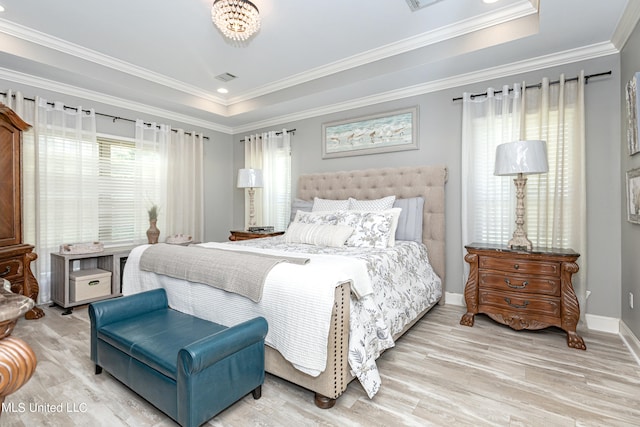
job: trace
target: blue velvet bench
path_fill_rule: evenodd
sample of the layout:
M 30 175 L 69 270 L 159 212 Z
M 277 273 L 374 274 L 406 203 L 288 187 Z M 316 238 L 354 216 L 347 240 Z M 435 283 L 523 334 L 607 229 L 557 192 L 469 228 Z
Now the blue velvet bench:
M 163 288 L 137 294 L 93 303 L 88 307 L 91 324 L 91 358 L 95 365 L 95 373 L 100 374 L 103 368 L 113 376 L 183 426 L 199 426 L 249 393 L 256 399 L 261 398 L 261 387 L 264 381 L 264 342 L 268 327 L 265 318 L 259 317 L 228 328 L 169 308 L 166 294 Z

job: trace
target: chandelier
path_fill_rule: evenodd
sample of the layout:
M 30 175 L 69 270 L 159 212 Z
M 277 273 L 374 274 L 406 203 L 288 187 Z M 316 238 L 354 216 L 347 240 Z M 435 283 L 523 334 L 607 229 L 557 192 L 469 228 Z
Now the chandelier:
M 233 40 L 242 41 L 246 40 L 259 30 L 260 26 L 260 18 L 258 9 L 251 1 L 245 0 L 215 0 L 212 7 L 212 20 L 222 33 L 227 37 Z

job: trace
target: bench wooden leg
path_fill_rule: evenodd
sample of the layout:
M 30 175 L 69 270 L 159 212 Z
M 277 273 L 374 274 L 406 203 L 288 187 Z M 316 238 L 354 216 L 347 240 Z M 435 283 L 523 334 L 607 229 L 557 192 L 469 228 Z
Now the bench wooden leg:
M 261 387 L 262 387 L 261 385 L 259 386 L 253 390 L 252 391 L 252 395 L 255 400 L 256 398 L 256 400 L 261 398 Z

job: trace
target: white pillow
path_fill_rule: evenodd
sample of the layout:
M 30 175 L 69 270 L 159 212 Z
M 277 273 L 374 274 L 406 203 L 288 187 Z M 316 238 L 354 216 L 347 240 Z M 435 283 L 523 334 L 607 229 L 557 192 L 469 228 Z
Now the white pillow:
M 391 237 L 395 237 L 395 232 L 394 223 L 397 228 L 397 219 L 400 213 L 400 208 L 390 209 L 391 210 L 369 212 L 365 211 L 346 211 L 336 212 L 338 225 L 345 225 L 353 228 L 354 230 L 345 243 L 348 246 L 378 248 L 385 248 L 389 246 Z M 395 244 L 395 238 L 392 243 Z
M 284 236 L 286 243 L 301 243 L 322 246 L 339 247 L 343 246 L 353 231 L 351 227 L 340 225 L 314 224 L 308 224 L 297 222 L 292 222 L 289 226 Z
M 312 212 L 321 211 L 330 211 L 345 210 L 349 209 L 349 200 L 336 200 L 322 199 L 314 196 L 314 200 L 312 208 Z
M 394 203 L 396 199 L 395 195 L 389 196 L 378 199 L 368 200 L 358 200 L 354 198 L 349 198 L 349 210 L 374 211 L 380 211 L 389 209 L 393 208 Z

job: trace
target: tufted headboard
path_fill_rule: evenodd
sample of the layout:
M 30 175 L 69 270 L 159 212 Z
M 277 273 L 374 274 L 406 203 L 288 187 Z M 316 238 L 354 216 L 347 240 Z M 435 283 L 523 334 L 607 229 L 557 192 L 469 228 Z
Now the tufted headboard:
M 416 167 L 385 168 L 310 174 L 302 175 L 298 178 L 297 197 L 304 200 L 311 200 L 315 197 L 330 199 L 345 199 L 352 197 L 359 199 L 375 199 L 395 194 L 397 198 L 406 198 L 422 196 L 425 201 L 423 215 L 423 230 L 422 241 L 427 246 L 430 260 L 435 271 L 442 280 L 444 298 L 445 284 L 445 186 L 447 178 L 447 171 L 445 166 L 422 166 Z

